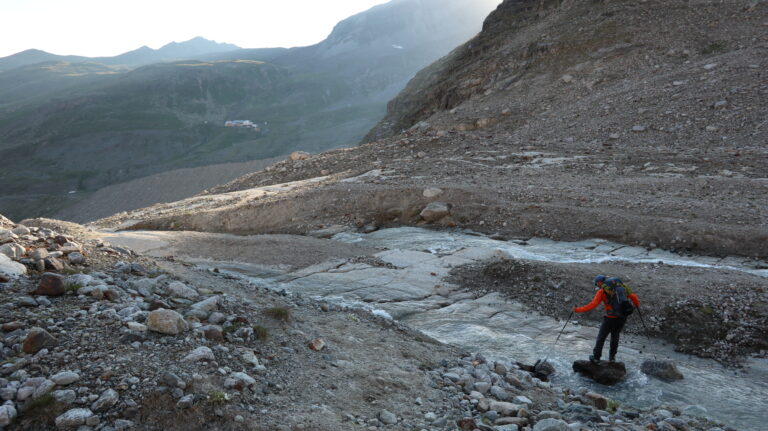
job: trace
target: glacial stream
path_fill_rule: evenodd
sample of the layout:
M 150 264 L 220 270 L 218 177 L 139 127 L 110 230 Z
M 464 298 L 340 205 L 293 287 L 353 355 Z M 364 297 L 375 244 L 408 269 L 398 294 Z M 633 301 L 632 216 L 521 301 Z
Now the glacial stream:
M 768 278 L 765 264 L 738 258 L 683 257 L 669 252 L 626 246 L 599 240 L 564 242 L 536 239 L 523 242 L 493 240 L 485 236 L 461 232 L 434 231 L 416 228 L 383 229 L 370 234 L 342 233 L 332 239 L 382 249 L 376 256 L 380 263 L 332 261 L 289 273 L 269 273 L 244 264 L 218 265 L 222 269 L 247 275 L 254 284 L 365 308 L 377 313 L 388 315 L 441 341 L 458 345 L 491 358 L 504 358 L 531 364 L 547 356 L 559 373 L 551 380 L 554 385 L 573 388 L 588 387 L 628 405 L 643 408 L 664 404 L 673 405 L 692 415 L 705 416 L 742 430 L 763 430 L 768 419 L 768 359 L 750 359 L 742 370 L 726 369 L 714 361 L 677 353 L 662 341 L 623 333 L 619 356 L 628 367 L 628 379 L 615 387 L 602 386 L 574 374 L 570 367 L 574 360 L 588 358 L 598 329 L 594 327 L 570 323 L 556 345 L 554 341 L 564 322 L 527 310 L 525 306 L 505 300 L 495 293 L 476 298 L 472 293 L 459 290 L 443 281 L 452 267 L 501 255 L 520 259 L 569 263 L 584 263 L 609 261 L 648 262 L 704 268 L 727 268 Z M 639 371 L 642 361 L 651 358 L 674 360 L 686 378 L 669 384 L 647 376 Z

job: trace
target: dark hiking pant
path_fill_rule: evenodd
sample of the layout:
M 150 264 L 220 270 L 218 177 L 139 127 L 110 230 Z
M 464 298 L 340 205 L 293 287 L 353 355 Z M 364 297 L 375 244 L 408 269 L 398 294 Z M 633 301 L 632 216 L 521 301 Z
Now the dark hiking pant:
M 626 318 L 612 318 L 604 317 L 602 324 L 599 331 L 595 347 L 593 351 L 593 355 L 596 360 L 600 360 L 602 353 L 605 341 L 609 334 L 611 335 L 609 357 L 611 359 L 615 358 L 619 344 L 620 333 L 626 321 Z

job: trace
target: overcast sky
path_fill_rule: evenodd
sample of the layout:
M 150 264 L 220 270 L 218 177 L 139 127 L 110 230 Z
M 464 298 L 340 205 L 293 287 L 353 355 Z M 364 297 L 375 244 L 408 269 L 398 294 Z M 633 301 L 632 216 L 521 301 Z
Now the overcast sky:
M 155 49 L 173 41 L 183 41 L 199 36 L 219 42 L 233 43 L 244 48 L 307 46 L 323 40 L 338 21 L 388 0 L 134 0 L 125 1 L 105 0 L 0 0 L 0 57 L 35 48 L 61 55 L 114 56 L 146 45 Z

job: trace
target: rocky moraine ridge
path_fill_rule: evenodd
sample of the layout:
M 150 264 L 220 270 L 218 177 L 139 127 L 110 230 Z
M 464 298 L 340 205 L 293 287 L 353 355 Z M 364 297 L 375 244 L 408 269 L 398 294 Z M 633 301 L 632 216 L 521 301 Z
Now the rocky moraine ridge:
M 0 387 L 0 425 L 3 429 L 140 430 L 477 430 L 487 431 L 612 429 L 709 430 L 726 429 L 694 416 L 698 412 L 666 407 L 645 411 L 622 405 L 602 395 L 583 389 L 575 391 L 554 387 L 521 368 L 513 361 L 489 361 L 482 354 L 461 352 L 378 315 L 257 287 L 217 271 L 197 269 L 168 259 L 153 260 L 121 247 L 113 247 L 77 224 L 38 219 L 16 225 L 3 218 L 0 296 L 2 300 Z

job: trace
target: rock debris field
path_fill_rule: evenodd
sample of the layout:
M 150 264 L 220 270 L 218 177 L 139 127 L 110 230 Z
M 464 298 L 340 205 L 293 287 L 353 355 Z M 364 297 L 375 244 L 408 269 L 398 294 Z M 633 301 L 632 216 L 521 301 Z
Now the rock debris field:
M 511 363 L 489 361 L 480 353 L 468 353 L 440 343 L 391 320 L 368 312 L 256 287 L 247 282 L 213 270 L 203 270 L 168 258 L 155 260 L 106 243 L 85 229 L 61 222 L 62 234 L 53 220 L 25 222 L 31 226 L 16 225 L 5 219 L 0 234 L 3 240 L 0 293 L 2 301 L 0 388 L 0 424 L 4 429 L 139 430 L 494 430 L 665 429 L 718 429 L 717 425 L 670 406 L 644 411 L 621 405 L 597 393 L 556 388 Z

